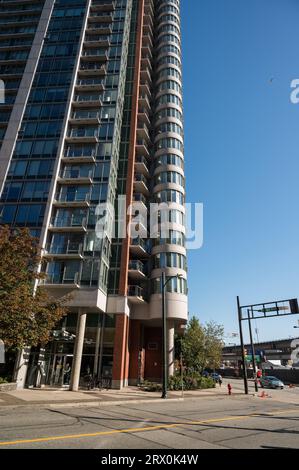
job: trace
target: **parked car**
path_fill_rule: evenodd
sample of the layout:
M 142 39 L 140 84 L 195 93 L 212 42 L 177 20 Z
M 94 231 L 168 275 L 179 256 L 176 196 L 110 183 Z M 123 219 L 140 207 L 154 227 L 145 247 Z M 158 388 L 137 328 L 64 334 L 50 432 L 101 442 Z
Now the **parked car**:
M 209 377 L 209 372 L 205 370 L 204 372 L 203 370 L 202 377 L 208 378 L 206 377 Z
M 284 383 L 279 379 L 273 376 L 268 376 L 260 379 L 260 383 L 262 388 L 267 388 L 278 389 L 276 388 L 284 389 Z

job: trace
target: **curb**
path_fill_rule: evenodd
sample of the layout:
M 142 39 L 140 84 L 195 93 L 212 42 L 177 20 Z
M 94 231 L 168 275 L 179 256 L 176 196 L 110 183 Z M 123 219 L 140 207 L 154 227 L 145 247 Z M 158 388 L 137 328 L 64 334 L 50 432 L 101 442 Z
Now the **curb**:
M 41 409 L 50 408 L 69 408 L 98 407 L 98 408 L 110 406 L 132 405 L 145 404 L 179 402 L 183 402 L 186 400 L 206 398 L 211 398 L 228 397 L 228 395 L 222 394 L 204 394 L 206 395 L 191 396 L 177 397 L 170 397 L 165 400 L 161 398 L 157 398 L 122 400 L 100 401 L 100 400 L 73 402 L 50 402 L 46 403 L 42 402 L 38 403 L 34 402 L 18 403 L 14 404 L 0 405 L 0 411 L 10 410 L 18 408 L 37 408 Z M 240 392 L 240 394 L 232 395 L 236 398 L 244 397 L 245 398 L 249 398 L 255 395 L 250 395 L 246 396 Z

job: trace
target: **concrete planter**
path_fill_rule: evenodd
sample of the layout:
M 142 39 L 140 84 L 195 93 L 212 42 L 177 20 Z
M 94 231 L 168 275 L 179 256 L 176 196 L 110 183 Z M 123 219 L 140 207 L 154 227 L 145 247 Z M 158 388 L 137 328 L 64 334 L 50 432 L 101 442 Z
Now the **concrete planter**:
M 4 384 L 0 384 L 0 392 L 6 392 L 13 391 L 17 389 L 17 383 L 2 383 Z

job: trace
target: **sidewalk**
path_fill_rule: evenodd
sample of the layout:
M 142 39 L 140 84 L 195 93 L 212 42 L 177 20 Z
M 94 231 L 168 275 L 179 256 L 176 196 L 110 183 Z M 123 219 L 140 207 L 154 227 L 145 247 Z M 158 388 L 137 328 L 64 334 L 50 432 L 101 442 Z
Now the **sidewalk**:
M 73 392 L 66 390 L 45 388 L 43 389 L 27 389 L 8 392 L 0 392 L 0 409 L 4 407 L 33 406 L 49 406 L 53 405 L 66 406 L 99 406 L 155 402 L 164 401 L 161 397 L 161 392 L 148 392 L 140 390 L 138 387 L 128 387 L 120 391 L 116 390 L 97 390 Z M 169 392 L 168 399 L 176 401 L 188 398 L 199 398 L 208 397 L 212 398 L 222 396 L 227 396 L 226 386 L 221 388 L 217 386 L 215 389 L 211 389 L 194 391 L 186 391 L 182 397 L 182 391 Z M 242 395 L 237 392 L 233 395 Z

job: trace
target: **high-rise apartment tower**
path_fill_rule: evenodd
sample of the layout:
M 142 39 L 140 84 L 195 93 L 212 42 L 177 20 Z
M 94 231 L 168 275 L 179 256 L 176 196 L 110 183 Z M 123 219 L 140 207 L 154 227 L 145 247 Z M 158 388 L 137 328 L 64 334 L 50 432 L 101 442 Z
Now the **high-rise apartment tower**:
M 173 372 L 174 333 L 187 319 L 187 304 L 185 230 L 185 200 L 180 7 L 180 0 L 1 0 L 0 5 L 0 78 L 5 86 L 5 100 L 0 105 L 0 223 L 16 227 L 28 227 L 33 235 L 40 238 L 43 262 L 40 268 L 46 274 L 42 285 L 53 295 L 59 297 L 69 294 L 69 312 L 53 332 L 51 341 L 44 349 L 26 349 L 20 358 L 18 377 L 19 386 L 34 385 L 41 382 L 52 386 L 68 385 L 71 368 L 71 387 L 75 390 L 87 374 L 111 378 L 114 389 L 137 383 L 143 379 L 160 380 L 162 367 L 161 290 L 161 276 L 164 271 L 166 278 L 167 326 L 169 373 Z M 37 363 L 43 364 L 42 373 L 35 374 Z M 115 208 L 115 223 L 109 224 Z

